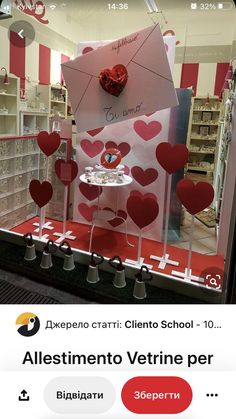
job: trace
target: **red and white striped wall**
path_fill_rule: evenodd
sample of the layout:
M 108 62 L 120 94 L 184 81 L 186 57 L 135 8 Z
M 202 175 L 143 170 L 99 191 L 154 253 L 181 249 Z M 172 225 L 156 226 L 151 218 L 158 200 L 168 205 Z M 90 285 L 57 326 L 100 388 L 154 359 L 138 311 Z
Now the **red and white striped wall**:
M 32 80 L 44 84 L 55 84 L 62 81 L 63 77 L 61 71 L 61 64 L 67 61 L 69 57 L 60 52 L 47 47 L 34 41 L 30 46 L 25 47 L 23 39 L 21 48 L 14 46 L 14 43 L 10 43 L 7 34 L 7 29 L 0 26 L 0 67 L 6 67 L 9 72 L 14 74 L 22 79 L 22 83 L 24 86 L 24 80 L 29 77 Z M 174 69 L 174 81 L 176 87 L 190 87 L 192 86 L 196 95 L 204 95 L 208 93 L 211 95 L 220 95 L 229 63 L 189 63 L 187 64 L 175 64 Z M 12 37 L 16 36 L 13 32 Z

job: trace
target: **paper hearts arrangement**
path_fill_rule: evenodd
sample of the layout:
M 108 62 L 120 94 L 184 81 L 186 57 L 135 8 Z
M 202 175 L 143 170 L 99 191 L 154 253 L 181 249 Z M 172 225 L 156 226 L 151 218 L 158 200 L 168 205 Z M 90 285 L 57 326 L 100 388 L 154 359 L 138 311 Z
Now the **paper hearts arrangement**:
M 102 70 L 99 76 L 99 80 L 102 87 L 106 92 L 112 95 L 117 97 L 120 95 L 124 88 L 127 82 L 128 78 L 128 74 L 127 70 L 125 66 L 121 64 L 117 64 L 111 69 L 105 68 L 107 69 Z
M 127 211 L 130 217 L 137 226 L 141 229 L 147 226 L 153 222 L 157 217 L 159 213 L 159 208 L 158 204 L 156 200 L 152 194 L 148 194 L 142 195 L 141 193 L 134 191 L 130 195 L 127 201 Z
M 62 159 L 58 159 L 55 163 L 55 170 L 58 177 L 62 183 L 66 186 L 73 182 L 73 181 L 76 177 L 78 173 L 78 166 L 76 162 L 72 160 L 70 160 L 66 161 Z
M 59 134 L 55 132 L 54 132 L 50 134 L 46 131 L 42 131 L 38 134 L 37 139 L 38 145 L 41 150 L 47 157 L 51 155 L 59 148 L 61 140 Z
M 158 145 L 156 149 L 156 156 L 157 160 L 162 167 L 168 172 L 166 173 L 172 174 L 180 169 L 184 168 L 185 165 L 188 161 L 189 152 L 186 146 L 187 145 L 181 144 L 171 145 L 171 144 L 164 142 Z
M 41 208 L 45 206 L 51 199 L 53 194 L 53 189 L 51 183 L 47 181 L 42 182 L 41 184 L 39 180 L 31 180 L 29 188 L 30 194 L 35 203 Z
M 206 182 L 200 182 L 195 185 L 193 181 L 186 179 L 182 179 L 184 180 L 179 181 L 177 185 L 177 190 L 176 188 L 177 195 L 180 201 L 188 211 L 190 214 L 194 215 L 205 209 L 210 206 L 214 198 L 214 191 L 213 186 Z

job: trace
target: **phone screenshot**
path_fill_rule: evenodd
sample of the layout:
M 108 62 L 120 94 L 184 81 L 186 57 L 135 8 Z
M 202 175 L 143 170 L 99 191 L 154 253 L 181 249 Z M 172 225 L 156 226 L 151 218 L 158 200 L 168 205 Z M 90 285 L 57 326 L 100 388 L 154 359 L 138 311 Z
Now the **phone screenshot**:
M 131 418 L 231 419 L 235 416 L 234 393 L 236 374 L 236 261 L 236 8 L 235 1 L 209 2 L 182 0 L 132 0 L 113 2 L 106 0 L 0 0 L 0 321 L 2 335 L 0 349 L 0 413 L 4 419 L 60 419 Z

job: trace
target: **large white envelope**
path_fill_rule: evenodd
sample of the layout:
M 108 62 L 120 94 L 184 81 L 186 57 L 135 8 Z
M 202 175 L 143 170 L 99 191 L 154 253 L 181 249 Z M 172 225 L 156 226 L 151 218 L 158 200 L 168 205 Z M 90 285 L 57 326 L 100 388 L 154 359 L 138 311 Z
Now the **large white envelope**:
M 77 126 L 77 132 L 82 132 L 132 118 L 159 110 L 176 106 L 178 102 L 162 36 L 159 25 L 154 25 L 145 29 L 113 42 L 101 48 L 78 57 L 62 65 L 63 72 Z M 111 68 L 118 64 L 123 64 L 128 70 L 128 81 L 122 93 L 117 97 L 111 95 L 103 90 L 99 82 L 99 76 L 101 71 L 106 68 Z

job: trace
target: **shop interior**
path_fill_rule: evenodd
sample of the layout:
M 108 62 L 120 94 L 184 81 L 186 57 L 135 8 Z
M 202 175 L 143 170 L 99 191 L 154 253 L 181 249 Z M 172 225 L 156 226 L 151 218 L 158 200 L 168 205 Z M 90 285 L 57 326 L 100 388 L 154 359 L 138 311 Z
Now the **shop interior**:
M 0 239 L 2 250 L 0 257 L 0 303 L 118 303 L 122 304 L 201 303 L 226 303 L 233 260 L 232 247 L 236 214 L 235 202 L 236 170 L 235 160 L 236 134 L 236 10 L 234 1 L 205 3 L 182 0 L 131 0 L 120 3 L 110 3 L 102 0 L 54 1 L 2 0 L 0 4 Z

